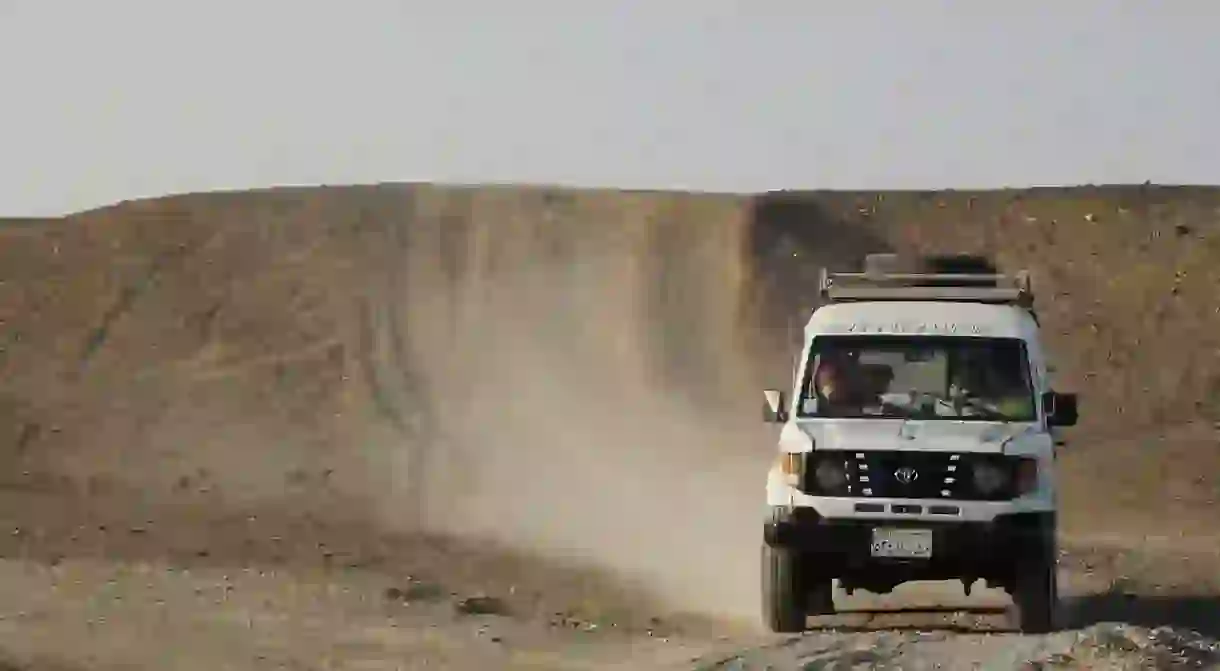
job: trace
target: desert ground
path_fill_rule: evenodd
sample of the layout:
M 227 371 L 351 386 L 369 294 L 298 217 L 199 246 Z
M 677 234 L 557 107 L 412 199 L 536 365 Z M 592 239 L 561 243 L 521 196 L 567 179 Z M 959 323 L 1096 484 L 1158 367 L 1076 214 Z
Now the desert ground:
M 749 195 L 386 184 L 183 195 L 124 203 L 55 220 L 0 220 L 0 670 L 195 669 L 849 669 L 1220 668 L 1220 189 L 1145 185 L 971 192 L 793 192 Z M 1003 595 L 940 585 L 909 585 L 889 596 L 857 595 L 799 637 L 766 634 L 759 622 L 758 557 L 764 476 L 776 433 L 758 421 L 761 388 L 787 384 L 796 331 L 814 306 L 819 267 L 849 267 L 874 251 L 965 251 L 992 254 L 1004 269 L 1030 268 L 1059 388 L 1080 393 L 1082 419 L 1061 451 L 1063 630 L 1043 637 L 1020 636 L 1003 629 Z

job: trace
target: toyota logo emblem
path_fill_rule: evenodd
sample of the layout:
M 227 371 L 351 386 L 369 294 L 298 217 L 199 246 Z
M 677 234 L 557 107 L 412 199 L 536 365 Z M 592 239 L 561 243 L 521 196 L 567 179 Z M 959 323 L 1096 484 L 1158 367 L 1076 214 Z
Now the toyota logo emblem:
M 912 484 L 918 477 L 918 473 L 915 468 L 907 467 L 903 467 L 895 471 L 894 475 L 899 482 L 903 484 Z

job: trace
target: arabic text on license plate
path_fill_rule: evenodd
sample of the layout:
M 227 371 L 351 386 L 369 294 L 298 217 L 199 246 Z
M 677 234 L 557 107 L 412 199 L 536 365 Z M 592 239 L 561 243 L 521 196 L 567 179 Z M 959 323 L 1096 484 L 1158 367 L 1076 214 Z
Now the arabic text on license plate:
M 872 534 L 872 540 L 871 553 L 873 557 L 900 558 L 930 558 L 932 554 L 933 537 L 929 529 L 874 528 Z

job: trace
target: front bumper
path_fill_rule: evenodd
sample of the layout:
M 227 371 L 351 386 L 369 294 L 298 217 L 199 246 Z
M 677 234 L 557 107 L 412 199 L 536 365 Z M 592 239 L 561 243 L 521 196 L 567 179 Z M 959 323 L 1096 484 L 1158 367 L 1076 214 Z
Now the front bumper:
M 764 524 L 764 542 L 771 546 L 798 550 L 821 571 L 835 576 L 862 571 L 886 570 L 910 574 L 910 579 L 947 579 L 965 576 L 981 577 L 1009 575 L 1015 565 L 1044 558 L 1054 551 L 1056 515 L 1052 512 L 1028 512 L 999 515 L 989 521 L 938 521 L 899 519 L 824 518 L 811 508 L 777 508 L 774 516 Z M 929 559 L 888 559 L 872 557 L 872 530 L 879 527 L 929 529 L 933 535 L 933 554 Z

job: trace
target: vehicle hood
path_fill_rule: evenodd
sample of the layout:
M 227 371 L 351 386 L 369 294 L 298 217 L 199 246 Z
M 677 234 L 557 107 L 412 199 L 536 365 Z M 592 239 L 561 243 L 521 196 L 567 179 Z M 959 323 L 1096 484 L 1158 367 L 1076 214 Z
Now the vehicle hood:
M 1003 452 L 1007 445 L 1036 430 L 1036 425 L 987 422 L 886 420 L 826 420 L 799 423 L 801 431 L 814 441 L 815 449 L 856 450 L 893 450 Z

